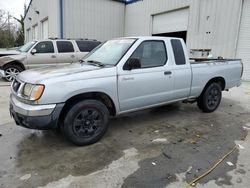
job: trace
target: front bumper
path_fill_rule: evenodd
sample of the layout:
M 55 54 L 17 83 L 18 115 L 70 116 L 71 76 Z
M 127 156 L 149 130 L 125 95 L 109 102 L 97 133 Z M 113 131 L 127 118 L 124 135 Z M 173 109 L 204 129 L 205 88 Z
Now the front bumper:
M 11 115 L 14 119 L 17 125 L 32 129 L 45 130 L 49 129 L 53 129 L 57 127 L 58 120 L 64 104 L 40 105 L 32 105 L 26 104 L 17 100 L 12 94 L 10 97 L 10 113 Z
M 3 69 L 2 71 L 0 68 L 0 78 L 5 77 L 5 73 Z

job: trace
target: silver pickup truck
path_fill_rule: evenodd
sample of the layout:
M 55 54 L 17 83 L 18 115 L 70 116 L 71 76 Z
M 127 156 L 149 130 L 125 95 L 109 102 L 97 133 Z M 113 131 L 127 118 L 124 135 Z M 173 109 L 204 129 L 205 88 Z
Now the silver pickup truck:
M 97 142 L 104 134 L 108 127 L 109 117 L 135 111 L 167 104 L 179 101 L 188 101 L 193 102 L 197 101 L 198 107 L 204 112 L 212 112 L 217 109 L 220 103 L 223 91 L 240 85 L 243 68 L 242 60 L 189 60 L 188 53 L 183 39 L 159 37 L 132 37 L 111 40 L 107 41 L 85 56 L 83 60 L 78 63 L 61 67 L 56 66 L 25 71 L 18 75 L 12 84 L 12 92 L 10 98 L 10 113 L 14 117 L 16 124 L 27 128 L 36 129 L 52 129 L 59 128 L 69 140 L 78 145 L 85 145 Z

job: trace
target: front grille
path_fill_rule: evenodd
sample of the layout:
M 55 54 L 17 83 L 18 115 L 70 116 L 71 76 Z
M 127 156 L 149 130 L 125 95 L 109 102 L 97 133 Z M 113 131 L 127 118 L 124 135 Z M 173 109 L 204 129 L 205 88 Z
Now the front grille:
M 13 89 L 17 94 L 19 87 L 20 89 L 21 83 L 19 82 L 15 79 L 13 82 L 12 87 Z

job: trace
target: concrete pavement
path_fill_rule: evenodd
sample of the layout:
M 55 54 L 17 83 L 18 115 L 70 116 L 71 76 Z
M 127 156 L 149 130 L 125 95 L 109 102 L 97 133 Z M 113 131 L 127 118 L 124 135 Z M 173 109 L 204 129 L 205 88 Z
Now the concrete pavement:
M 202 113 L 194 104 L 186 104 L 178 103 L 167 106 L 125 115 L 111 120 L 109 130 L 101 141 L 93 145 L 85 147 L 77 147 L 68 142 L 59 134 L 49 131 L 35 131 L 16 126 L 13 120 L 9 118 L 8 105 L 8 99 L 10 87 L 0 81 L 0 152 L 0 187 L 27 187 L 125 187 L 185 187 L 186 183 L 208 170 L 221 156 L 229 151 L 237 143 L 241 143 L 244 148 L 235 151 L 212 172 L 197 183 L 196 187 L 250 187 L 250 162 L 250 143 L 248 131 L 242 128 L 250 125 L 250 83 L 245 83 L 240 87 L 223 93 L 223 99 L 219 108 L 216 112 L 209 114 Z M 226 162 L 231 162 L 234 166 L 229 166 Z

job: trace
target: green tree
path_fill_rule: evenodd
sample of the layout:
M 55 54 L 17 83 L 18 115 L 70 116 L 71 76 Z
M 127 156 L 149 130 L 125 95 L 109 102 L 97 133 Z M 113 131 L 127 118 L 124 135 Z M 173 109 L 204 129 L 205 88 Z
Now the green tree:
M 20 15 L 20 19 L 19 19 L 15 17 L 13 17 L 20 25 L 21 26 L 16 33 L 17 35 L 16 39 L 15 40 L 15 46 L 22 46 L 24 43 L 24 16 Z
M 17 46 L 22 46 L 24 43 L 24 18 L 21 14 L 20 16 L 20 19 L 15 17 L 13 17 L 8 13 L 5 11 L 0 9 L 0 48 L 9 48 Z M 18 22 L 20 26 L 16 27 L 14 23 L 14 22 Z
M 14 35 L 7 30 L 0 30 L 0 48 L 7 48 L 14 47 L 15 41 Z

